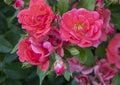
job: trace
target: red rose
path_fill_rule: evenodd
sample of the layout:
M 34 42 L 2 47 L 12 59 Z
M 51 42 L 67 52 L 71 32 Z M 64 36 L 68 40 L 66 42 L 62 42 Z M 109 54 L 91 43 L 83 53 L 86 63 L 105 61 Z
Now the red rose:
M 30 5 L 28 9 L 24 9 L 19 12 L 18 17 L 18 22 L 22 24 L 22 28 L 25 29 L 26 29 L 26 30 L 30 36 L 32 36 L 36 38 L 40 38 L 40 39 L 42 38 L 43 40 L 43 38 L 50 29 L 50 27 L 51 23 L 54 18 L 54 15 L 51 8 L 44 2 L 46 1 L 40 0 L 30 0 Z
M 42 46 L 44 45 L 42 43 L 36 44 L 34 44 L 30 42 L 30 38 L 26 38 L 26 39 L 21 40 L 18 46 L 18 50 L 17 53 L 19 57 L 19 60 L 22 62 L 26 62 L 24 61 L 28 62 L 33 65 L 38 65 L 41 69 L 42 70 L 44 71 L 48 69 L 49 65 L 49 56 L 50 52 L 48 51 L 49 50 Z

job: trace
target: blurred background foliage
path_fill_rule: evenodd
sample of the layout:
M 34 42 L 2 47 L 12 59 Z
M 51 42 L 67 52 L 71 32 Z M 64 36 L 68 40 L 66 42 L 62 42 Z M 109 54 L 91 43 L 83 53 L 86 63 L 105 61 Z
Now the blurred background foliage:
M 18 9 L 17 11 L 11 6 L 5 4 L 4 1 L 5 0 L 0 0 L 0 85 L 39 85 L 39 78 L 36 72 L 36 68 L 35 66 L 27 68 L 22 68 L 22 63 L 20 63 L 16 54 L 17 53 L 11 53 L 13 49 L 19 41 L 22 35 L 26 33 L 21 29 L 21 28 L 20 24 L 18 24 L 16 16 L 18 12 Z M 78 85 L 73 79 L 70 79 L 70 82 L 66 81 L 63 76 L 61 76 L 57 77 L 55 73 L 53 72 L 46 77 L 45 78 L 42 85 Z M 118 32 L 120 31 L 120 5 L 116 4 L 112 4 L 108 6 L 105 6 L 110 9 L 112 11 L 111 20 L 111 24 L 112 22 L 115 26 L 115 31 Z M 69 10 L 70 7 L 65 5 L 64 6 L 60 4 L 57 3 L 56 0 L 48 0 L 49 3 L 52 7 L 54 11 L 56 11 L 55 7 L 59 6 L 57 11 L 61 11 L 61 16 L 65 11 Z M 107 43 L 103 43 L 95 50 L 95 54 L 98 55 L 99 58 L 103 58 L 104 55 L 105 57 L 105 49 L 107 45 Z M 111 36 L 107 39 L 111 39 L 113 37 Z M 75 2 L 75 0 L 72 0 L 72 2 Z M 67 9 L 63 10 L 64 8 L 65 8 Z M 72 4 L 71 2 L 70 6 Z M 61 9 L 62 6 L 62 11 Z M 66 4 L 65 2 L 64 4 Z

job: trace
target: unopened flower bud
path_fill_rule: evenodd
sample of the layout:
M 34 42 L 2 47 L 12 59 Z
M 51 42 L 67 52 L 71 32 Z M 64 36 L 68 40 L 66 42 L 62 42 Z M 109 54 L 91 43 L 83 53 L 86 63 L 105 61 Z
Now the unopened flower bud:
M 63 61 L 60 59 L 61 60 L 57 60 L 54 65 L 54 70 L 57 75 L 60 75 L 64 73 L 66 68 Z
M 16 0 L 14 4 L 14 8 L 17 9 L 22 9 L 24 4 L 23 0 Z
M 69 51 L 72 55 L 78 55 L 79 54 L 79 50 L 73 47 L 74 48 L 70 48 Z

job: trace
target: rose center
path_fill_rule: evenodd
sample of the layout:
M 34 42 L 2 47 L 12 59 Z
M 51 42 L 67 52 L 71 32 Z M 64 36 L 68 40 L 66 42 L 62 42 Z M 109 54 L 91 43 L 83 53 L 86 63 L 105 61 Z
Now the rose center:
M 74 27 L 79 30 L 83 29 L 83 26 L 80 24 L 74 24 Z

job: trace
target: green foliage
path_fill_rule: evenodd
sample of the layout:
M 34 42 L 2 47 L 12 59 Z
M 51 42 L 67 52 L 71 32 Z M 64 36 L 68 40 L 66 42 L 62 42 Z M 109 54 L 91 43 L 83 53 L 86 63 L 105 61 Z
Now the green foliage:
M 4 0 L 5 3 L 9 5 L 13 4 L 14 0 Z
M 85 8 L 89 10 L 94 10 L 95 6 L 95 4 L 96 0 L 80 0 L 78 7 L 79 8 Z
M 114 78 L 112 81 L 112 84 L 119 85 L 120 85 L 120 73 L 118 73 Z
M 37 68 L 37 73 L 40 79 L 40 85 L 42 85 L 42 83 L 44 79 L 48 73 L 47 71 L 43 71 L 39 69 L 41 68 Z
M 77 48 L 71 47 L 73 48 L 68 49 L 72 56 L 73 55 L 78 55 L 80 53 L 79 50 L 75 49 Z
M 74 79 L 71 84 L 72 85 L 79 85 Z
M 87 55 L 86 51 L 84 50 L 86 49 L 79 48 L 80 53 L 77 55 L 76 56 L 80 63 L 86 64 L 85 63 L 86 61 L 88 56 Z
M 90 49 L 85 49 L 86 51 L 87 57 L 88 55 L 87 59 L 85 63 L 85 65 L 90 66 L 88 67 L 94 66 L 96 61 L 95 62 L 95 57 Z
M 12 47 L 11 43 L 8 41 L 2 36 L 0 36 L 0 52 L 5 53 L 9 53 L 11 51 Z
M 113 4 L 108 7 L 111 11 L 111 23 L 113 23 L 115 27 L 115 31 L 119 30 L 120 32 L 120 5 L 116 4 L 116 5 Z
M 95 55 L 99 58 L 104 58 L 106 56 L 106 52 L 107 44 L 105 42 L 100 45 L 95 49 Z
M 61 15 L 67 11 L 68 11 L 69 7 L 68 1 L 66 0 L 59 0 L 58 2 L 58 6 L 57 6 L 59 14 Z
M 64 78 L 68 81 L 70 81 L 70 79 L 72 75 L 72 73 L 68 71 L 65 71 L 64 74 Z
M 38 85 L 38 81 L 39 83 L 38 77 L 36 73 L 36 68 L 33 67 L 24 69 L 22 67 L 22 63 L 18 61 L 18 55 L 17 57 L 16 53 L 12 53 L 13 54 L 9 53 L 13 50 L 13 47 L 17 44 L 19 40 L 21 35 L 24 34 L 24 31 L 22 31 L 20 26 L 17 21 L 16 14 L 17 16 L 18 11 L 17 11 L 11 6 L 6 5 L 3 1 L 5 0 L 0 0 L 0 85 L 31 85 L 35 84 L 33 85 Z M 30 80 L 34 80 L 34 82 L 32 81 Z M 17 50 L 13 51 L 15 52 Z

